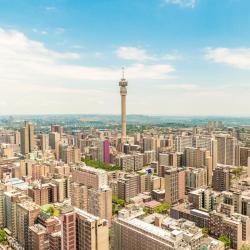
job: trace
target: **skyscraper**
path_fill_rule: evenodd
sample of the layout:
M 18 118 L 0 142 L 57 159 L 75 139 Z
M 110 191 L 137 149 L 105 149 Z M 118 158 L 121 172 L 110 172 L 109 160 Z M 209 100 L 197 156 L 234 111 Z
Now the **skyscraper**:
M 109 164 L 110 162 L 110 142 L 108 140 L 104 140 L 103 143 L 104 158 L 103 160 L 105 164 Z
M 66 207 L 61 208 L 61 219 L 63 228 L 62 230 L 63 234 L 62 241 L 63 246 L 62 247 L 63 250 L 75 250 L 76 248 L 76 214 L 73 207 L 69 206 L 64 206 Z
M 29 243 L 30 245 L 29 238 L 29 227 L 33 226 L 40 212 L 40 208 L 39 205 L 38 205 L 33 202 L 27 200 L 17 204 L 16 209 L 16 215 L 17 213 L 16 220 L 16 227 L 17 239 L 21 246 L 25 249 L 29 249 Z
M 32 124 L 25 121 L 24 127 L 20 129 L 20 135 L 21 143 L 20 141 L 21 147 L 21 153 L 24 155 L 28 153 L 31 153 L 34 149 L 34 126 Z
M 75 208 L 76 216 L 76 249 L 83 250 L 108 250 L 109 248 L 109 235 L 108 224 L 107 220 L 104 219 L 100 219 L 100 218 L 88 213 L 85 211 Z
M 122 133 L 121 137 L 122 143 L 125 143 L 126 141 L 126 103 L 127 87 L 128 83 L 124 76 L 124 72 L 123 71 L 123 75 L 119 83 L 120 88 L 121 102 L 121 117 L 122 129 Z

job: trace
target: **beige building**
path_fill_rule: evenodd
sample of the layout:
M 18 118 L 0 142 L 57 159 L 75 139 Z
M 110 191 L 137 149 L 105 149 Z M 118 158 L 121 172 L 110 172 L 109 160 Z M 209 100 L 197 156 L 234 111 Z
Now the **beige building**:
M 47 184 L 40 184 L 42 185 L 34 186 L 29 187 L 28 192 L 28 194 L 33 200 L 37 205 L 44 205 L 49 203 L 49 185 Z
M 123 177 L 125 178 L 119 178 L 117 184 L 118 182 L 118 198 L 122 199 L 126 202 L 129 202 L 130 198 L 132 198 L 136 196 L 140 191 L 139 184 L 140 186 L 140 176 L 135 174 L 127 174 Z
M 243 244 L 246 243 L 248 244 L 250 239 L 250 218 L 247 216 L 242 215 L 238 214 L 234 214 L 229 217 L 228 215 L 214 211 L 210 213 L 210 215 L 209 230 L 210 234 L 218 238 L 222 235 L 226 235 L 230 238 L 231 242 L 231 247 L 236 250 L 240 249 Z M 223 211 L 229 211 L 227 210 L 223 209 L 225 210 Z
M 222 164 L 231 165 L 235 165 L 237 144 L 237 139 L 233 137 L 226 135 L 218 135 L 214 138 L 217 140 L 217 157 L 218 163 Z
M 105 219 L 108 221 L 109 225 L 110 226 L 111 226 L 112 214 L 112 191 L 110 188 L 106 188 L 96 189 L 93 188 L 88 190 L 88 212 L 92 214 L 101 218 L 101 219 Z
M 240 147 L 240 166 L 248 166 L 248 159 L 250 156 L 250 148 L 246 147 Z
M 213 174 L 213 189 L 217 191 L 225 191 L 229 190 L 230 184 L 230 174 L 229 169 L 225 166 L 221 165 L 214 169 Z
M 35 224 L 35 225 L 29 227 L 29 249 L 33 250 L 49 250 L 49 241 L 47 232 L 46 228 L 39 224 Z
M 210 156 L 210 152 L 207 150 L 203 148 L 198 148 L 188 147 L 190 148 L 185 148 L 184 153 L 184 165 L 187 167 L 200 168 L 198 167 L 206 166 L 206 158 Z
M 202 167 L 198 168 L 189 168 L 185 169 L 186 179 L 186 190 L 190 191 L 201 187 L 207 186 L 207 168 L 205 167 Z
M 40 206 L 32 202 L 28 201 L 24 201 L 22 202 L 17 204 L 16 211 L 17 215 L 16 220 L 16 233 L 17 237 L 16 237 L 19 243 L 24 249 L 28 249 L 29 245 L 29 227 L 33 226 L 35 223 L 35 221 L 38 216 L 40 212 Z
M 4 216 L 5 222 L 4 224 L 7 229 L 11 231 L 13 236 L 16 237 L 17 233 L 17 204 L 22 201 L 27 199 L 27 196 L 23 195 L 22 193 L 15 190 L 13 190 L 4 193 L 4 199 L 3 203 L 4 207 Z
M 176 152 L 178 152 L 183 153 L 185 149 L 185 148 L 190 147 L 192 147 L 193 143 L 193 137 L 191 136 L 177 136 L 174 141 L 174 145 Z
M 76 215 L 76 249 L 79 250 L 108 250 L 109 248 L 109 232 L 108 221 L 104 219 L 102 219 L 84 211 L 79 209 L 75 209 Z
M 185 193 L 185 171 L 182 170 L 184 169 L 172 168 L 166 168 L 165 171 L 165 202 L 166 202 L 170 204 L 174 204 L 178 202 L 180 200 L 184 199 Z
M 88 190 L 86 186 L 82 185 L 79 184 L 74 182 L 74 183 L 71 184 L 71 202 L 72 206 L 76 207 L 83 210 L 87 210 L 88 208 Z
M 24 126 L 20 131 L 20 138 L 21 152 L 24 156 L 25 155 L 32 152 L 33 151 L 35 146 L 34 135 L 34 127 L 31 123 L 25 122 Z
M 64 147 L 59 147 L 60 152 L 59 153 L 61 157 L 60 157 L 63 162 L 67 164 L 72 163 L 80 163 L 81 160 L 80 155 L 80 149 L 72 146 L 68 146 Z
M 47 134 L 39 134 L 38 139 L 39 137 L 40 144 L 39 146 L 40 150 L 44 151 L 42 152 L 49 150 L 49 135 Z
M 62 202 L 66 199 L 69 199 L 70 197 L 71 192 L 70 189 L 70 179 L 68 178 L 61 178 L 59 179 L 53 179 L 52 183 L 56 185 L 57 196 L 57 200 L 58 202 Z
M 95 188 L 97 189 L 103 187 L 108 186 L 108 175 L 106 171 L 101 169 L 96 169 L 91 167 L 85 166 L 81 166 L 77 169 L 73 170 L 72 175 L 72 177 L 73 181 L 86 186 L 89 188 Z
M 127 211 L 121 210 L 117 219 L 114 220 L 112 230 L 112 250 L 150 250 L 154 249 L 161 250 L 186 250 L 190 249 L 199 250 L 203 245 L 207 249 L 220 250 L 224 250 L 223 243 L 211 238 L 205 242 L 203 240 L 202 230 L 189 221 L 177 221 L 170 218 L 162 219 L 161 217 L 155 216 L 153 223 L 148 223 L 146 218 L 145 220 L 139 219 L 138 215 Z

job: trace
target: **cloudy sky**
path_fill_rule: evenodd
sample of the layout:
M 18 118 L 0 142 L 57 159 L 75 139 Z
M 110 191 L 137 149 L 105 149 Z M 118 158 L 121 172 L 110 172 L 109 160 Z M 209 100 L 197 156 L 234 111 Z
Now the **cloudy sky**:
M 129 82 L 127 104 L 129 114 L 196 115 L 250 115 L 250 0 L 244 0 L 46 0 L 0 0 L 0 114 L 32 114 L 85 113 L 118 114 L 120 110 L 120 102 L 118 82 L 121 76 L 121 68 L 125 66 L 125 74 Z

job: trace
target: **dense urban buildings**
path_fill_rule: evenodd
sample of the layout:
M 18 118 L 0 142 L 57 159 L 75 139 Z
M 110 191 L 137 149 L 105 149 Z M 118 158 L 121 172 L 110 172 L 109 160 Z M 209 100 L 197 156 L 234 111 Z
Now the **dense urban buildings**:
M 16 126 L 0 121 L 0 236 L 0 246 L 14 249 L 41 250 L 50 249 L 85 250 L 126 250 L 181 249 L 185 250 L 202 249 L 222 250 L 229 247 L 238 250 L 250 244 L 250 127 L 228 127 L 219 121 L 210 121 L 199 125 L 187 126 L 170 125 L 158 126 L 131 124 L 127 128 L 126 113 L 127 80 L 123 77 L 119 83 L 121 99 L 121 123 L 118 127 L 112 123 L 95 129 L 91 126 L 76 128 L 75 124 L 62 122 L 55 124 L 36 121 L 18 121 Z

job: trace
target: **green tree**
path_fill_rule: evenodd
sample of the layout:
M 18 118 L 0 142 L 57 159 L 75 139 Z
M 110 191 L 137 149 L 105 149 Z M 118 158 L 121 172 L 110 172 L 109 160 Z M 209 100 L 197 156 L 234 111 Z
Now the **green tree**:
M 6 233 L 4 229 L 0 229 L 0 244 L 5 245 L 7 245 L 8 244 L 7 237 Z
M 234 168 L 232 171 L 232 174 L 237 178 L 241 176 L 242 172 L 242 167 L 236 167 L 238 168 Z
M 87 159 L 81 158 L 82 161 L 85 162 L 86 165 L 92 167 L 106 170 L 107 171 L 111 171 L 120 170 L 120 167 L 115 165 L 106 164 L 100 161 L 98 161 Z
M 250 250 L 250 245 L 248 244 L 243 244 L 240 249 L 241 250 Z
M 149 209 L 150 208 L 144 207 L 143 210 L 146 216 L 147 214 L 148 216 Z
M 225 248 L 229 248 L 231 245 L 231 239 L 226 235 L 221 235 L 219 238 L 219 240 L 223 242 L 225 247 Z
M 53 216 L 57 216 L 57 218 L 60 214 L 60 211 L 59 210 L 52 206 L 48 208 L 46 212 Z
M 207 237 L 209 232 L 208 228 L 204 228 L 206 227 L 202 228 L 202 232 L 205 237 Z
M 164 203 L 159 206 L 153 209 L 153 212 L 158 213 L 166 213 L 169 208 L 170 210 L 171 206 L 171 205 L 167 203 Z
M 119 209 L 117 205 L 115 204 L 113 204 L 112 207 L 112 215 L 117 215 L 119 211 Z
M 125 201 L 121 199 L 120 199 L 116 196 L 112 196 L 112 202 L 120 206 L 124 207 L 125 205 Z

